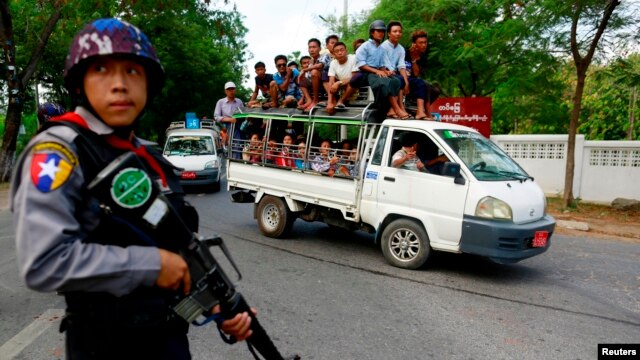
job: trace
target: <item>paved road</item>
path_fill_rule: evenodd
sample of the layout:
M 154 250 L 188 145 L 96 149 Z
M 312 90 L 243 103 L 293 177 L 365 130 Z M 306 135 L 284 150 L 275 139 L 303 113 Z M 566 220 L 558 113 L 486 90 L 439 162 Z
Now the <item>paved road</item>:
M 425 270 L 409 271 L 388 266 L 369 234 L 333 231 L 323 224 L 297 221 L 289 240 L 276 240 L 262 237 L 253 218 L 251 204 L 232 204 L 226 191 L 214 194 L 194 194 L 189 196 L 201 214 L 202 233 L 216 232 L 224 237 L 244 276 L 238 287 L 250 304 L 258 308 L 261 321 L 282 353 L 299 353 L 306 359 L 495 359 L 596 359 L 597 343 L 640 342 L 640 245 L 585 238 L 555 237 L 550 252 L 514 265 L 499 265 L 478 257 L 439 253 Z M 0 210 L 0 330 L 0 359 L 53 359 L 63 357 L 63 336 L 56 331 L 64 304 L 59 295 L 39 294 L 25 288 L 17 277 L 10 217 L 6 210 Z M 250 355 L 243 345 L 228 346 L 221 341 L 212 327 L 193 328 L 190 334 L 194 359 L 249 359 Z

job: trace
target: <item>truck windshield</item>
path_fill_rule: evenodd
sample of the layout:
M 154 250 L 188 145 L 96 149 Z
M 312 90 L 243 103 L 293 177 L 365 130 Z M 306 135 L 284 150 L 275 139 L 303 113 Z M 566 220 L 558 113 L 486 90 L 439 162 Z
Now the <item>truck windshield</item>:
M 501 149 L 492 142 L 481 135 L 475 132 L 459 130 L 437 130 L 436 132 L 456 153 L 477 179 L 483 181 L 525 180 L 532 179 L 522 168 Z
M 210 136 L 196 136 L 190 135 L 188 136 L 170 136 L 167 141 L 164 151 L 164 154 L 169 156 L 174 155 L 180 156 L 195 155 L 215 155 L 213 141 Z

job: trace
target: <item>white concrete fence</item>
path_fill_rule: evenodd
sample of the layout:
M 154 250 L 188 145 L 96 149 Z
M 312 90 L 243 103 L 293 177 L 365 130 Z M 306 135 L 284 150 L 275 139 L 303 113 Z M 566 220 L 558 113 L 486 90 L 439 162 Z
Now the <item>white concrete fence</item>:
M 615 198 L 624 198 L 640 200 L 640 141 L 585 141 L 584 135 L 577 135 L 576 139 L 573 193 L 575 198 L 590 202 L 610 204 Z M 542 188 L 547 195 L 558 196 L 563 195 L 566 166 L 568 135 L 492 135 L 491 139 L 523 167 L 535 180 Z

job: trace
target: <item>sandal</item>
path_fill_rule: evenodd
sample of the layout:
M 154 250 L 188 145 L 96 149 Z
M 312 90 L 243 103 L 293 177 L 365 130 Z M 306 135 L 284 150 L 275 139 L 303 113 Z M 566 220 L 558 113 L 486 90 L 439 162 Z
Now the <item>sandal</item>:
M 406 115 L 401 117 L 395 117 L 396 119 L 403 120 L 411 120 L 415 118 L 409 114 Z
M 347 108 L 346 107 L 344 104 L 340 103 L 336 105 L 335 108 L 339 110 L 343 110 Z
M 426 120 L 430 119 L 430 117 L 426 115 L 421 116 L 414 118 L 417 120 Z

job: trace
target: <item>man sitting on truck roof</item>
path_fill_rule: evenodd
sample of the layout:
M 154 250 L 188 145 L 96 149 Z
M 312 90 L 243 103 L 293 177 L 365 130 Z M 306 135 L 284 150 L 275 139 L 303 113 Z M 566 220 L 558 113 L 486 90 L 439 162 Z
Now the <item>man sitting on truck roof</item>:
M 342 108 L 346 107 L 344 103 L 352 96 L 356 89 L 352 88 L 349 83 L 353 72 L 357 70 L 356 65 L 355 55 L 347 53 L 346 45 L 342 42 L 337 42 L 333 47 L 335 59 L 331 61 L 328 72 L 329 80 L 329 86 L 327 106 L 325 110 L 328 114 L 335 114 L 335 107 Z M 342 94 L 338 93 L 342 89 Z
M 307 89 L 311 95 L 312 101 L 311 103 L 307 105 L 303 111 L 308 112 L 319 103 L 319 94 L 324 88 L 322 84 L 322 74 L 324 67 L 329 65 L 328 61 L 326 64 L 320 61 L 320 56 L 321 42 L 316 38 L 311 38 L 308 42 L 308 46 L 309 56 L 312 58 L 309 66 L 305 68 L 303 67 L 301 71 L 301 76 L 299 79 L 299 86 Z M 307 72 L 311 74 L 311 78 L 306 77 Z
M 295 81 L 299 74 L 300 74 L 298 70 L 287 67 L 287 57 L 284 55 L 277 55 L 274 60 L 277 70 L 273 77 L 273 82 L 271 82 L 270 88 L 272 103 L 264 103 L 269 107 L 278 107 L 279 103 L 285 106 L 295 105 L 297 101 L 301 98 L 301 93 Z
M 391 21 L 387 26 L 387 35 L 388 39 L 379 46 L 385 50 L 385 67 L 394 73 L 390 76 L 397 78 L 400 83 L 400 91 L 398 95 L 398 105 L 401 110 L 406 112 L 403 100 L 403 96 L 409 92 L 409 85 L 408 76 L 406 71 L 405 58 L 405 49 L 399 42 L 403 32 L 402 24 L 398 21 Z M 391 108 L 387 115 L 391 117 L 398 118 Z
M 325 48 L 320 51 L 319 61 L 323 63 L 324 67 L 322 70 L 321 78 L 322 84 L 326 93 L 330 92 L 329 91 L 329 69 L 331 61 L 335 59 L 334 48 L 335 44 L 339 41 L 339 37 L 334 34 L 328 36 L 325 41 Z
M 433 119 L 430 109 L 430 105 L 437 99 L 440 94 L 440 90 L 424 80 L 426 77 L 427 57 L 428 37 L 427 32 L 423 30 L 415 30 L 411 36 L 411 45 L 406 53 L 405 58 L 406 69 L 409 75 L 409 82 L 410 92 L 406 98 L 415 100 L 417 106 L 416 119 L 420 120 L 427 119 Z
M 356 52 L 356 65 L 359 69 L 359 73 L 354 74 L 350 82 L 352 87 L 359 88 L 365 84 L 369 85 L 374 93 L 376 113 L 376 120 L 380 122 L 386 117 L 387 111 L 391 108 L 398 119 L 409 119 L 410 115 L 399 107 L 398 98 L 400 90 L 400 82 L 396 77 L 390 76 L 394 73 L 385 67 L 385 50 L 380 46 L 385 37 L 386 27 L 382 20 L 375 20 L 370 24 L 369 31 L 369 40 L 360 46 Z
M 263 103 L 271 101 L 270 96 L 270 84 L 273 79 L 273 75 L 265 72 L 267 71 L 265 65 L 262 61 L 258 61 L 254 66 L 256 74 L 255 81 L 255 85 L 254 90 L 248 103 L 247 104 L 248 107 L 260 107 Z M 260 91 L 264 98 L 263 102 L 257 99 Z

